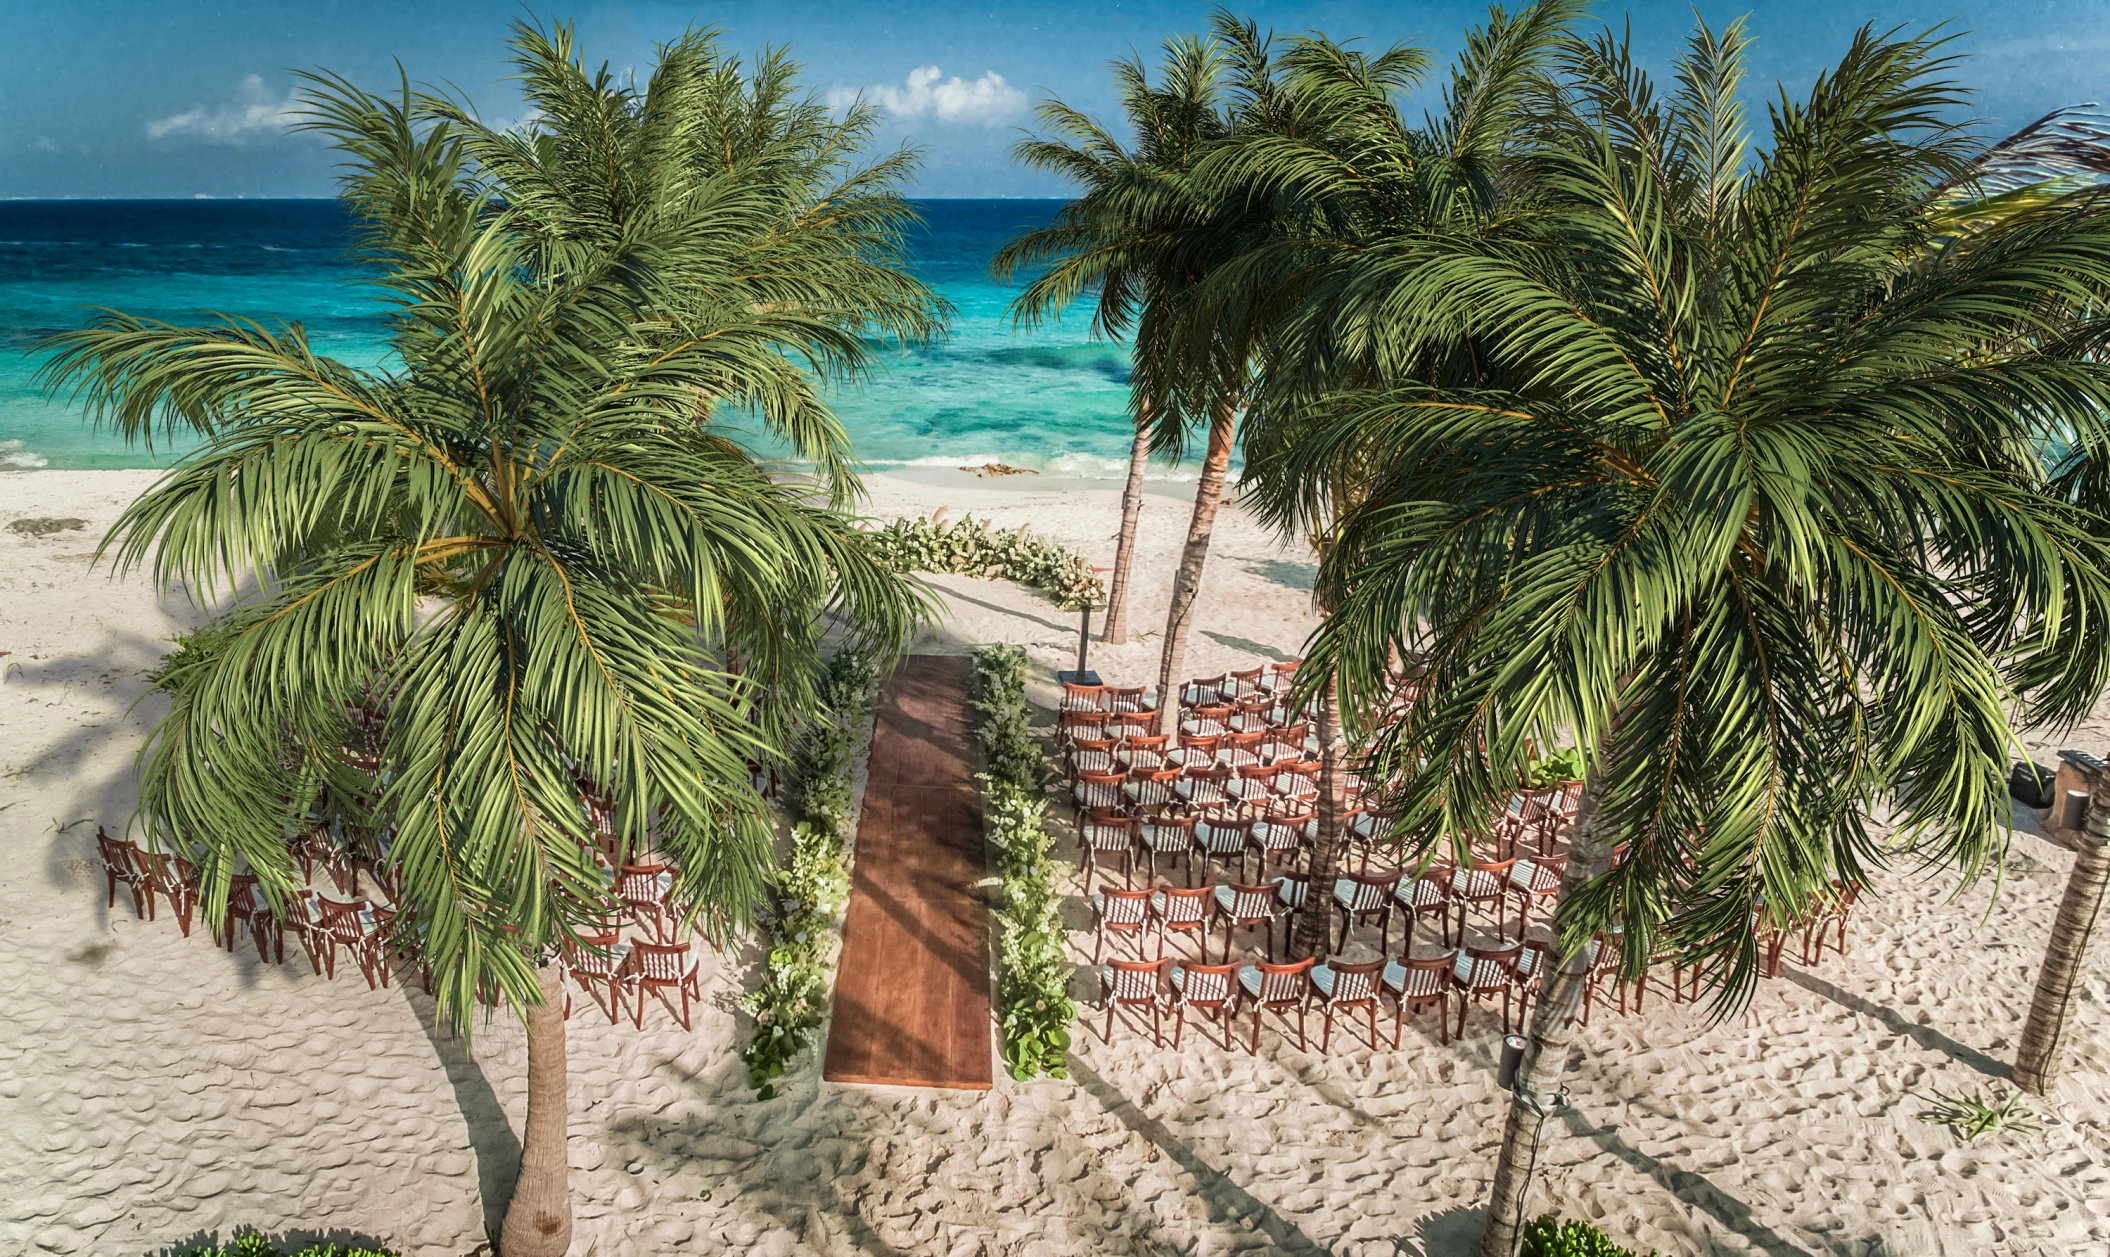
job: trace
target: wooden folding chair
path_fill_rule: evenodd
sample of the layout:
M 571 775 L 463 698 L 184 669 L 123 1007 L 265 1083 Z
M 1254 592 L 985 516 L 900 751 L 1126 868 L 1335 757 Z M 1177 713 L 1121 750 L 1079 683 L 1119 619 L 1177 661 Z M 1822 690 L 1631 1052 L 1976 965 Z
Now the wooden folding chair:
M 1131 937 L 1133 948 L 1140 960 L 1142 935 L 1151 918 L 1153 892 L 1146 890 L 1122 889 L 1102 889 L 1099 893 L 1091 895 L 1095 935 L 1093 963 L 1100 963 L 1105 938 L 1110 934 L 1122 934 Z
M 1361 1008 L 1367 1011 L 1369 1040 L 1372 1051 L 1378 1050 L 1376 1021 L 1380 992 L 1380 976 L 1388 962 L 1382 958 L 1373 961 L 1357 963 L 1330 962 L 1316 966 L 1310 974 L 1316 998 L 1324 1007 L 1325 1015 L 1322 1031 L 1322 1055 L 1329 1049 L 1331 1031 L 1336 1011 Z
M 1206 963 L 1207 939 L 1215 905 L 1214 887 L 1208 886 L 1189 888 L 1164 887 L 1154 892 L 1150 902 L 1152 914 L 1157 923 L 1159 938 L 1159 955 L 1166 955 L 1166 938 L 1169 932 L 1195 936 L 1200 960 Z
M 1448 1002 L 1451 989 L 1451 975 L 1458 958 L 1454 951 L 1436 957 L 1412 958 L 1387 964 L 1381 978 L 1382 985 L 1394 998 L 1396 1011 L 1394 1049 L 1400 1048 L 1405 1018 L 1411 1012 L 1416 1013 L 1433 1005 L 1438 1009 L 1439 1042 L 1448 1044 Z
M 1196 816 L 1159 812 L 1137 818 L 1137 834 L 1148 864 L 1149 875 L 1154 883 L 1157 874 L 1155 861 L 1160 856 L 1178 856 L 1186 863 L 1187 883 L 1192 884 L 1196 881 L 1194 856 Z
M 1125 885 L 1133 885 L 1133 858 L 1137 842 L 1137 821 L 1113 808 L 1096 807 L 1088 810 L 1079 827 L 1080 854 L 1084 867 L 1084 891 L 1089 894 L 1092 879 L 1102 855 L 1119 854 L 1122 861 Z
M 132 844 L 111 836 L 99 825 L 96 832 L 96 843 L 108 884 L 108 908 L 114 909 L 119 884 L 127 888 L 135 904 L 135 916 L 152 921 L 154 912 L 151 884 L 135 858 L 136 849 Z
M 620 931 L 584 933 L 565 941 L 562 949 L 567 969 L 572 979 L 609 1017 L 612 1025 L 618 1023 L 623 1009 L 622 987 L 628 975 L 625 963 L 630 947 L 622 943 Z M 563 1015 L 568 1018 L 571 1010 L 571 999 L 567 996 Z M 596 987 L 597 983 L 606 988 L 607 998 L 604 1002 Z
M 1535 901 L 1557 898 L 1567 861 L 1565 857 L 1543 857 L 1518 859 L 1509 869 L 1506 878 L 1508 894 L 1516 896 L 1519 902 L 1519 939 L 1525 937 L 1530 909 Z
M 1307 1050 L 1306 1021 L 1312 990 L 1310 974 L 1316 963 L 1314 958 L 1284 964 L 1260 963 L 1243 966 L 1238 975 L 1245 1000 L 1255 1010 L 1250 1052 L 1256 1055 L 1264 1014 L 1272 1010 L 1285 1016 L 1291 1011 L 1297 1012 L 1298 1051 Z
M 1190 1006 L 1219 1019 L 1225 1048 L 1231 1050 L 1232 1020 L 1237 1006 L 1239 965 L 1235 963 L 1213 965 L 1176 963 L 1169 965 L 1168 977 L 1175 1016 L 1174 1050 L 1180 1047 L 1185 1011 Z
M 1274 923 L 1288 912 L 1273 881 L 1256 884 L 1220 884 L 1213 887 L 1217 903 L 1217 915 L 1224 925 L 1223 958 L 1228 963 L 1233 931 L 1258 926 L 1266 930 L 1266 956 L 1271 962 L 1275 957 Z
M 1388 924 L 1390 905 L 1403 875 L 1399 870 L 1385 871 L 1348 873 L 1337 878 L 1332 889 L 1332 911 L 1340 917 L 1341 927 L 1335 951 L 1345 946 L 1353 924 L 1368 924 L 1373 918 Z M 1381 947 L 1387 935 L 1381 928 Z
M 1393 889 L 1390 906 L 1406 916 L 1401 957 L 1411 956 L 1414 929 L 1423 916 L 1432 913 L 1437 915 L 1442 938 L 1446 948 L 1453 946 L 1450 934 L 1448 909 L 1451 875 L 1449 869 L 1431 869 L 1411 879 L 1402 877 Z M 1388 953 L 1390 912 L 1381 919 L 1380 954 Z
M 666 992 L 675 991 L 680 997 L 679 1019 L 684 1030 L 691 1030 L 690 1010 L 691 1000 L 700 1000 L 699 965 L 687 962 L 690 948 L 688 943 L 658 944 L 640 941 L 633 944 L 623 963 L 629 969 L 628 978 L 636 996 L 634 1027 L 641 1030 L 645 996 L 651 994 L 659 998 L 670 1014 L 676 1012 Z
M 1162 1018 L 1165 1008 L 1163 972 L 1168 962 L 1163 960 L 1127 962 L 1116 959 L 1107 961 L 1101 968 L 1102 995 L 1101 1002 L 1106 1014 L 1102 1037 L 1105 1042 L 1111 1043 L 1111 1030 L 1117 1008 L 1147 1008 L 1151 1013 L 1153 1037 L 1156 1046 L 1162 1047 Z
M 1476 909 L 1488 912 L 1494 917 L 1499 939 L 1507 940 L 1505 902 L 1509 890 L 1508 873 L 1516 861 L 1511 859 L 1457 866 L 1452 872 L 1449 900 L 1457 909 L 1457 938 L 1463 942 L 1469 913 Z
M 1503 1000 L 1503 1033 L 1510 1033 L 1511 995 L 1516 985 L 1515 973 L 1522 948 L 1521 943 L 1499 948 L 1465 947 L 1458 955 L 1453 970 L 1453 984 L 1459 995 L 1458 1037 L 1463 1038 L 1466 1015 L 1472 1001 L 1499 993 Z

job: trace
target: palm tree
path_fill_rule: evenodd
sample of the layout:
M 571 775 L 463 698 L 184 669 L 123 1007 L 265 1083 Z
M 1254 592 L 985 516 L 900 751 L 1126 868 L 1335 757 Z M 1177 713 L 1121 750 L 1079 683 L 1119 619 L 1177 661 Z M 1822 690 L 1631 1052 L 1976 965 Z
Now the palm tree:
M 1770 149 L 1748 160 L 1740 106 L 1742 30 L 1700 27 L 1677 62 L 1677 86 L 1664 101 L 1613 36 L 1568 42 L 1560 73 L 1531 104 L 1530 194 L 1508 222 L 1371 253 L 1328 318 L 1333 337 L 1364 336 L 1371 381 L 1324 397 L 1327 420 L 1280 474 L 1321 476 L 1351 448 L 1376 469 L 1321 569 L 1332 610 L 1310 653 L 1351 714 L 1385 707 L 1402 654 L 1423 659 L 1422 699 L 1374 738 L 1364 773 L 1389 787 L 1400 837 L 1420 846 L 1483 829 L 1527 762 L 1531 744 L 1572 730 L 1590 763 L 1558 912 L 1559 958 L 1535 1011 L 1495 1179 L 1482 1257 L 1512 1252 L 1544 1112 L 1540 1094 L 1569 1046 L 1594 936 L 1615 937 L 1630 975 L 1664 950 L 1703 970 L 1726 1012 L 1756 985 L 1760 931 L 1785 929 L 1887 856 L 1867 818 L 1887 805 L 1901 845 L 1929 863 L 1977 876 L 2000 852 L 2010 696 L 2047 720 L 2083 711 L 2110 672 L 2110 552 L 2085 514 L 2045 489 L 2038 451 L 2063 436 L 2101 433 L 2110 375 L 2092 356 L 2105 327 L 2071 318 L 2110 291 L 2110 213 L 2092 197 L 2013 215 L 1936 269 L 1913 264 L 1941 223 L 1930 192 L 1970 166 L 1970 138 L 1943 120 L 1963 104 L 1937 40 L 1861 34 L 1805 98 L 1772 105 Z M 1430 359 L 1463 341 L 1485 352 L 1465 378 L 1426 373 Z
M 601 208 L 519 204 L 472 155 L 490 136 L 433 118 L 409 92 L 384 100 L 334 78 L 312 80 L 311 122 L 347 156 L 343 193 L 387 313 L 392 369 L 364 372 L 314 354 L 303 329 L 236 319 L 184 328 L 116 313 L 53 340 L 50 387 L 77 391 L 93 416 L 134 440 L 190 429 L 204 443 L 127 510 L 104 543 L 127 570 L 151 561 L 160 584 L 229 603 L 206 629 L 184 641 L 158 676 L 172 703 L 141 753 L 139 822 L 152 843 L 198 862 L 208 917 L 223 913 L 236 867 L 246 863 L 279 913 L 297 894 L 288 845 L 326 777 L 342 777 L 352 707 L 385 708 L 367 800 L 354 805 L 376 831 L 388 827 L 398 915 L 390 942 L 428 968 L 441 1011 L 466 1033 L 477 1002 L 511 1001 L 528 1024 L 528 1110 L 521 1175 L 499 1239 L 505 1257 L 560 1255 L 570 1242 L 565 1059 L 558 958 L 602 915 L 608 884 L 580 805 L 581 783 L 615 798 L 616 861 L 652 848 L 672 866 L 687 925 L 721 938 L 747 920 L 771 865 L 772 822 L 752 772 L 780 755 L 777 731 L 811 694 L 823 618 L 874 648 L 898 648 L 927 609 L 920 595 L 866 552 L 851 522 L 797 483 L 776 483 L 716 418 L 720 403 L 751 405 L 828 465 L 829 421 L 786 354 L 789 341 L 823 343 L 860 298 L 788 278 L 775 306 L 739 281 L 776 243 L 740 235 L 781 220 L 796 179 L 666 196 L 610 234 Z M 640 94 L 599 82 L 610 114 L 650 115 Z M 875 306 L 908 291 L 881 276 Z M 559 151 L 569 138 L 534 136 L 537 152 Z
M 1020 163 L 1067 177 L 1084 189 L 1048 226 L 1025 233 L 1001 249 L 991 266 L 999 278 L 1044 265 L 1013 302 L 1014 319 L 1028 327 L 1057 316 L 1085 293 L 1096 294 L 1093 334 L 1116 338 L 1134 333 L 1131 397 L 1135 426 L 1103 641 L 1127 641 L 1127 602 L 1145 470 L 1152 450 L 1176 459 L 1182 453 L 1190 413 L 1175 401 L 1175 383 L 1167 376 L 1167 329 L 1181 294 L 1237 249 L 1244 216 L 1237 207 L 1198 200 L 1190 183 L 1193 166 L 1239 121 L 1225 111 L 1223 80 L 1237 58 L 1253 56 L 1255 36 L 1220 17 L 1218 39 L 1176 38 L 1165 44 L 1157 84 L 1138 58 L 1116 60 L 1111 68 L 1134 139 L 1127 147 L 1099 122 L 1053 98 L 1038 103 L 1035 114 L 1052 138 L 1027 139 L 1013 150 Z M 1173 591 L 1159 671 L 1161 703 L 1174 693 L 1235 437 L 1238 373 L 1218 370 L 1197 411 L 1209 431 L 1190 525 Z
M 1442 109 L 1418 128 L 1407 121 L 1398 102 L 1425 77 L 1431 61 L 1423 50 L 1399 44 L 1374 57 L 1319 36 L 1291 39 L 1260 81 L 1240 84 L 1246 97 L 1268 96 L 1272 107 L 1211 151 L 1196 178 L 1211 197 L 1267 209 L 1269 236 L 1217 270 L 1187 298 L 1174 341 L 1188 347 L 1221 337 L 1256 365 L 1245 438 L 1248 461 L 1243 483 L 1267 520 L 1287 534 L 1309 540 L 1323 560 L 1377 472 L 1371 449 L 1318 443 L 1333 417 L 1330 396 L 1380 380 L 1384 369 L 1367 334 L 1385 295 L 1362 285 L 1375 261 L 1415 249 L 1419 241 L 1497 230 L 1516 209 L 1521 103 L 1542 80 L 1550 58 L 1579 15 L 1580 4 L 1544 3 L 1472 30 L 1444 88 Z M 1309 857 L 1312 885 L 1331 885 L 1341 844 L 1349 738 L 1356 727 L 1329 675 L 1315 673 L 1322 763 L 1318 832 Z M 1486 359 L 1486 347 L 1465 336 L 1426 346 L 1411 372 L 1416 378 L 1464 381 Z M 1299 957 L 1325 955 L 1328 923 L 1324 913 L 1300 914 L 1289 947 Z M 1330 587 L 1317 594 L 1322 617 L 1334 609 Z

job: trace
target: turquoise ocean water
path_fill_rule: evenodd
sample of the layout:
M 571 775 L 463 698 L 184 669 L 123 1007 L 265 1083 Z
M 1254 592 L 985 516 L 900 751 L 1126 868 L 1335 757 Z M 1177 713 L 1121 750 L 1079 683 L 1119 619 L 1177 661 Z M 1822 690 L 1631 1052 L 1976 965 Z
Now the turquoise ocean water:
M 346 220 L 332 201 L 0 201 L 0 465 L 16 468 L 142 467 L 166 464 L 174 451 L 134 449 L 87 426 L 77 408 L 43 397 L 34 378 L 39 338 L 86 321 L 95 305 L 180 322 L 203 322 L 205 310 L 303 322 L 319 351 L 355 366 L 375 367 L 383 357 L 372 300 L 344 255 Z M 1128 446 L 1126 346 L 1090 342 L 1083 306 L 1059 324 L 1031 333 L 1014 332 L 1005 311 L 1011 291 L 990 281 L 986 264 L 1001 243 L 1023 226 L 1047 220 L 1059 201 L 946 199 L 921 205 L 929 229 L 913 239 L 916 267 L 957 309 L 950 338 L 932 347 L 892 354 L 878 379 L 832 397 L 862 460 L 876 471 L 907 464 L 960 465 L 999 461 L 1059 474 L 1114 478 L 1123 474 Z

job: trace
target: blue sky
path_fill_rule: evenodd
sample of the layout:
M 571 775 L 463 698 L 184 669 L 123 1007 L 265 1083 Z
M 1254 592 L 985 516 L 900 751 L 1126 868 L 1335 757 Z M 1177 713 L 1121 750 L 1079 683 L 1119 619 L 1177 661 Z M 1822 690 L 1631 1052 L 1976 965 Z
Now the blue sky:
M 889 142 L 910 141 L 927 149 L 924 196 L 1060 195 L 1058 183 L 1015 170 L 1006 154 L 1032 98 L 1048 90 L 1097 113 L 1110 104 L 1105 61 L 1204 24 L 1207 4 L 1078 0 L 1033 4 L 894 3 L 818 4 L 787 0 L 728 0 L 691 4 L 589 2 L 551 8 L 505 0 L 387 0 L 203 4 L 172 0 L 0 0 L 0 197 L 312 196 L 330 193 L 329 157 L 311 140 L 281 133 L 291 67 L 327 67 L 373 87 L 393 81 L 397 59 L 414 79 L 458 85 L 492 118 L 517 112 L 501 47 L 508 22 L 524 13 L 575 20 L 588 56 L 619 67 L 648 65 L 651 47 L 691 25 L 720 25 L 739 48 L 789 43 L 817 93 L 863 90 L 889 108 Z M 2110 99 L 2110 4 L 2102 0 L 1921 0 L 1792 0 L 1724 5 L 1702 0 L 1698 7 L 1713 24 L 1751 13 L 1756 87 L 1783 79 L 1800 92 L 1863 22 L 1918 28 L 1948 18 L 1969 32 L 1964 78 L 1979 89 L 1987 128 L 2015 127 L 2060 104 Z M 1485 4 L 1335 2 L 1251 5 L 1241 9 L 1280 31 L 1316 29 L 1381 45 L 1409 37 L 1447 57 Z M 1641 51 L 1659 64 L 1688 28 L 1692 6 L 1681 0 L 1599 5 L 1611 21 L 1631 16 Z

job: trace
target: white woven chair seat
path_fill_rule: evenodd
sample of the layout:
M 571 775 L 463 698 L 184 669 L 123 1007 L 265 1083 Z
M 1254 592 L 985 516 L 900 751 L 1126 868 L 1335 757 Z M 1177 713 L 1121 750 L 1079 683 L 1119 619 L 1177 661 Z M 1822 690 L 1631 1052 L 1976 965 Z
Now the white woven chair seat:
M 1384 906 L 1388 891 L 1386 887 L 1357 881 L 1350 878 L 1341 878 L 1335 882 L 1333 893 L 1334 903 L 1354 912 L 1376 911 Z
M 1086 846 L 1097 852 L 1118 851 L 1128 848 L 1131 842 L 1131 835 L 1127 828 L 1087 823 L 1082 831 Z
M 1266 975 L 1256 966 L 1247 965 L 1240 970 L 1240 984 L 1249 997 L 1265 1001 L 1283 1001 L 1297 999 L 1309 988 L 1303 974 Z
M 1368 974 L 1343 974 L 1321 963 L 1311 971 L 1311 982 L 1327 1002 L 1362 1000 L 1371 998 L 1376 992 Z
M 1171 898 L 1162 891 L 1153 894 L 1149 902 L 1153 913 L 1172 925 L 1185 924 L 1206 919 L 1208 900 L 1193 897 Z
M 1222 737 L 1229 731 L 1223 721 L 1212 719 L 1182 721 L 1180 728 L 1183 737 Z
M 1456 896 L 1479 899 L 1494 897 L 1500 895 L 1503 889 L 1503 883 L 1498 877 L 1483 870 L 1460 867 L 1454 871 L 1451 883 L 1452 894 Z
M 1096 917 L 1104 924 L 1113 926 L 1138 925 L 1146 920 L 1147 901 L 1124 898 L 1109 900 L 1102 894 L 1095 893 L 1091 900 Z
M 1447 897 L 1441 884 L 1417 877 L 1410 880 L 1403 879 L 1394 892 L 1394 899 L 1401 904 L 1417 911 L 1442 905 Z
M 1547 894 L 1556 891 L 1560 884 L 1560 876 L 1551 869 L 1528 860 L 1520 860 L 1511 870 L 1510 877 L 1511 885 L 1534 894 Z
M 1433 969 L 1412 970 L 1395 961 L 1388 963 L 1382 975 L 1382 982 L 1386 987 L 1404 998 L 1432 997 L 1443 993 L 1445 989 L 1445 971 Z
M 1072 794 L 1078 805 L 1087 808 L 1111 808 L 1120 806 L 1123 794 L 1118 783 L 1085 783 L 1081 782 L 1073 786 Z
M 1175 826 L 1146 822 L 1140 828 L 1143 843 L 1151 850 L 1159 854 L 1175 854 L 1184 852 L 1192 845 L 1191 832 L 1186 826 Z
M 1102 773 L 1115 771 L 1115 764 L 1113 754 L 1105 750 L 1090 750 L 1086 751 L 1073 751 L 1071 755 L 1071 769 L 1074 774 L 1081 774 L 1085 772 Z
M 1215 899 L 1222 914 L 1240 921 L 1259 921 L 1277 915 L 1284 909 L 1273 893 L 1241 892 L 1228 885 L 1220 884 L 1214 887 Z
M 1102 989 L 1115 999 L 1136 1001 L 1157 999 L 1160 995 L 1158 972 L 1154 969 L 1145 971 L 1119 970 L 1107 966 L 1100 969 Z
M 1253 830 L 1254 837 L 1265 851 L 1272 853 L 1295 850 L 1302 842 L 1302 825 L 1268 821 L 1257 824 Z
M 1195 828 L 1195 841 L 1208 853 L 1214 855 L 1232 855 L 1244 852 L 1248 828 L 1243 826 L 1222 826 L 1204 822 Z
M 1510 981 L 1509 971 L 1506 967 L 1491 960 L 1470 958 L 1462 949 L 1456 952 L 1452 973 L 1456 984 L 1469 989 L 1480 990 L 1498 990 Z
M 1219 973 L 1193 974 L 1181 966 L 1170 970 L 1169 981 L 1176 995 L 1184 1001 L 1209 1003 L 1227 1000 L 1232 994 L 1228 975 Z

